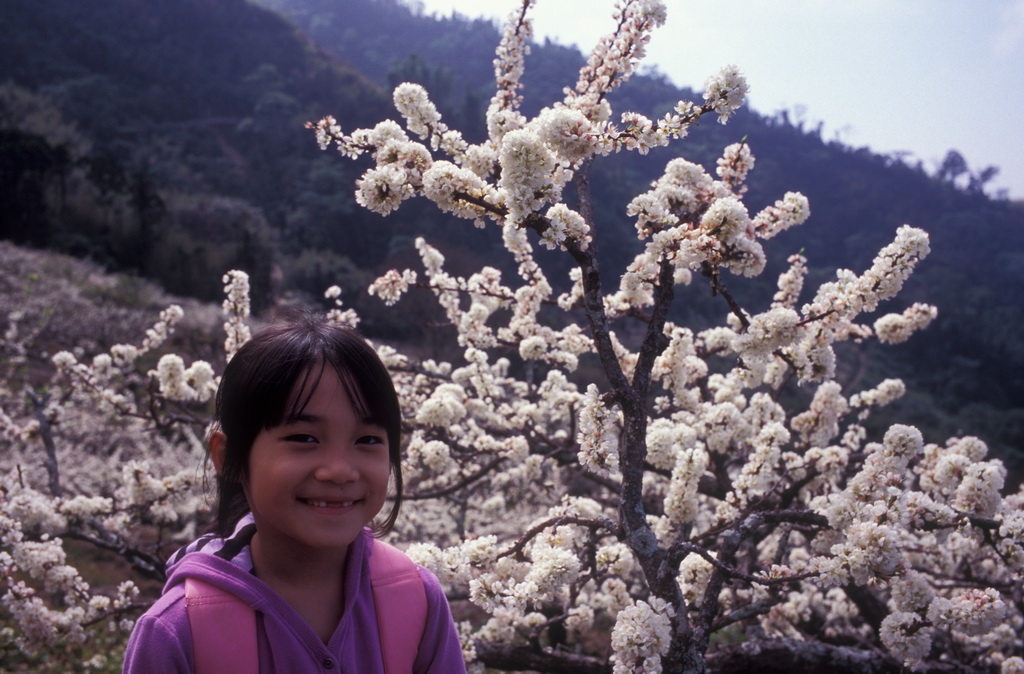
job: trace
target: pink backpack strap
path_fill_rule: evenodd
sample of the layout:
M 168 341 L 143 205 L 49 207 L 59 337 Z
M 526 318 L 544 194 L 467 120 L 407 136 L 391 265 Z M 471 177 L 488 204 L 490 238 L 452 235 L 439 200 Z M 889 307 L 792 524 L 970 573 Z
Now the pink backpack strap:
M 375 605 L 383 659 L 387 674 L 411 674 L 418 651 L 418 647 L 425 628 L 427 607 L 425 590 L 419 568 L 402 552 L 387 544 L 374 540 L 369 562 L 371 583 Z
M 259 670 L 255 612 L 252 607 L 229 592 L 196 578 L 185 578 L 185 602 L 192 636 L 195 674 L 257 674 Z M 405 554 L 390 545 L 374 540 L 369 560 L 371 588 L 375 604 L 382 656 L 386 674 L 411 674 L 426 622 L 426 595 L 419 569 Z
M 192 636 L 195 674 L 257 674 L 259 670 L 255 612 L 253 608 L 232 594 L 204 581 L 190 577 L 185 580 L 185 602 Z

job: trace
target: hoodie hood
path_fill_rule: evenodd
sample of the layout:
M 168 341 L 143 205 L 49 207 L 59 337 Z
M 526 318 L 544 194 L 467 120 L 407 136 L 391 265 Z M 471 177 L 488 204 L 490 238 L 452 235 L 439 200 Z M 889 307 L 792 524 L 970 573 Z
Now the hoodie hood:
M 293 610 L 280 596 L 254 575 L 250 544 L 256 532 L 256 526 L 251 513 L 240 519 L 231 535 L 225 538 L 212 534 L 206 534 L 175 552 L 167 562 L 167 581 L 164 588 L 165 594 L 177 585 L 183 585 L 187 577 L 197 578 L 229 592 L 241 599 L 257 610 L 276 615 L 291 614 Z M 367 528 L 349 546 L 348 561 L 344 570 L 345 601 L 344 614 L 350 612 L 363 576 L 369 572 L 366 566 L 366 557 L 373 535 Z
M 252 572 L 254 566 L 251 558 L 249 545 L 256 531 L 255 521 L 251 513 L 247 513 L 236 525 L 231 535 L 226 538 L 222 538 L 213 533 L 205 535 L 179 549 L 169 558 L 166 566 L 168 579 L 175 573 L 175 569 L 184 559 L 188 554 L 201 554 L 210 555 L 231 563 L 248 572 Z
M 257 528 L 250 513 L 239 521 L 231 535 L 225 538 L 212 534 L 206 534 L 176 551 L 167 561 L 167 581 L 164 588 L 165 594 L 178 585 L 183 585 L 186 578 L 197 578 L 231 593 L 259 611 L 272 610 L 268 603 L 276 604 L 280 598 L 269 590 L 253 573 L 254 568 L 249 546 Z

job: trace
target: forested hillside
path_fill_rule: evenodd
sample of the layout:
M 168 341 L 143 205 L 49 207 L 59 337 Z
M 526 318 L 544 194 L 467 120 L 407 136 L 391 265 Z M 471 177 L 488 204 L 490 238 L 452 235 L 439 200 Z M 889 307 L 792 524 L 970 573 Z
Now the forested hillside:
M 449 124 L 476 141 L 483 137 L 483 113 L 493 89 L 489 64 L 500 33 L 488 22 L 422 16 L 396 0 L 259 0 L 262 8 L 241 0 L 47 0 L 7 0 L 0 7 L 6 37 L 0 44 L 0 236 L 13 242 L 67 252 L 157 280 L 174 293 L 217 299 L 224 270 L 243 267 L 253 276 L 257 307 L 316 295 L 333 282 L 342 285 L 364 314 L 366 331 L 399 340 L 421 335 L 408 313 L 398 316 L 359 293 L 375 275 L 410 258 L 412 237 L 420 233 L 470 267 L 481 260 L 509 271 L 515 268 L 506 253 L 476 231 L 427 207 L 407 209 L 385 220 L 356 206 L 352 187 L 363 167 L 319 151 L 304 123 L 334 113 L 347 131 L 393 115 L 388 89 L 399 81 L 420 81 L 431 91 Z M 860 387 L 875 383 L 883 373 L 905 377 L 909 396 L 892 414 L 920 426 L 930 441 L 958 432 L 979 434 L 1020 472 L 1024 433 L 1024 319 L 1024 206 L 984 195 L 985 174 L 973 172 L 953 155 L 940 174 L 832 141 L 783 114 L 743 110 L 729 126 L 706 124 L 653 161 L 629 154 L 594 163 L 593 174 L 602 245 L 621 254 L 608 268 L 618 268 L 638 250 L 634 229 L 621 206 L 658 176 L 658 167 L 679 153 L 710 168 L 725 145 L 746 138 L 758 161 L 746 200 L 755 210 L 796 189 L 809 197 L 813 216 L 807 225 L 772 242 L 768 275 L 802 247 L 811 263 L 811 285 L 842 266 L 861 272 L 903 222 L 928 229 L 933 251 L 900 300 L 937 304 L 939 320 L 905 346 L 870 354 L 873 365 L 849 372 L 844 384 Z M 527 59 L 524 109 L 528 114 L 561 98 L 585 58 L 573 49 L 543 43 Z M 616 92 L 615 106 L 657 117 L 683 98 L 699 97 L 650 72 Z M 726 307 L 697 279 L 684 306 L 699 321 L 719 320 Z M 770 302 L 771 285 L 730 280 L 735 294 L 757 309 Z
M 353 182 L 358 170 L 331 162 L 311 144 L 302 123 L 339 105 L 350 110 L 353 122 L 366 122 L 387 112 L 387 93 L 298 37 L 286 22 L 241 0 L 179 0 L 39 3 L 16 0 L 0 8 L 7 35 L 0 49 L 5 157 L 4 186 L 16 199 L 5 201 L 3 235 L 16 241 L 55 248 L 159 279 L 172 291 L 215 299 L 224 269 L 241 266 L 252 271 L 262 306 L 269 302 L 272 268 L 301 269 L 313 279 L 286 274 L 284 284 L 318 286 L 348 268 L 336 236 L 318 225 L 348 219 L 354 232 L 368 231 L 368 218 L 356 210 L 350 191 L 332 188 Z M 379 242 L 369 240 L 357 247 L 364 251 Z M 56 126 L 73 142 L 54 136 Z

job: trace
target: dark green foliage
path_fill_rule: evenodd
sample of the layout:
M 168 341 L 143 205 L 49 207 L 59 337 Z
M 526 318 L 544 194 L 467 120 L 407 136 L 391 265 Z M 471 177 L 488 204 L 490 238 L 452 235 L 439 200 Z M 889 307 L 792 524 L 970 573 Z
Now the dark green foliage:
M 243 0 L 103 0 L 96 2 L 11 0 L 0 7 L 6 37 L 0 49 L 0 80 L 46 96 L 92 143 L 92 153 L 69 157 L 82 168 L 91 193 L 88 207 L 61 211 L 52 198 L 41 208 L 17 207 L 18 217 L 34 219 L 31 227 L 6 214 L 2 227 L 26 233 L 11 238 L 89 256 L 116 269 L 133 269 L 158 279 L 171 290 L 215 300 L 221 292 L 219 278 L 230 267 L 242 267 L 251 273 L 258 306 L 271 303 L 269 270 L 303 249 L 289 238 L 365 258 L 365 251 L 348 251 L 337 231 L 370 229 L 373 216 L 355 207 L 350 190 L 337 187 L 354 183 L 358 167 L 335 161 L 338 179 L 329 189 L 311 174 L 328 159 L 318 149 L 303 123 L 338 109 L 345 110 L 346 124 L 369 124 L 389 114 L 387 92 L 321 54 L 315 46 L 300 38 L 286 21 Z M 208 236 L 219 224 L 210 221 L 188 233 L 174 231 L 176 194 L 225 195 L 250 202 L 261 211 L 262 232 L 247 226 L 229 246 Z M 58 189 L 59 170 L 43 173 L 18 159 L 21 202 Z M 132 212 L 128 222 L 114 224 L 101 205 L 110 206 L 119 195 Z M 332 203 L 304 219 L 294 214 L 328 194 Z
M 46 214 L 47 192 L 54 189 L 62 191 L 64 180 L 71 167 L 70 155 L 65 148 L 52 146 L 41 136 L 9 128 L 0 130 L 0 201 L 0 236 L 16 242 L 39 246 L 46 245 L 53 234 Z

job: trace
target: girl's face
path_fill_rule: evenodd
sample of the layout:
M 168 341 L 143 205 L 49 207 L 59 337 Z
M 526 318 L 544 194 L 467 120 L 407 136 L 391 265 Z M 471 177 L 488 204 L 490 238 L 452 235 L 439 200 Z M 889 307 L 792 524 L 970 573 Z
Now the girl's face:
M 283 425 L 261 431 L 255 438 L 242 484 L 257 526 L 254 552 L 290 556 L 304 553 L 329 552 L 345 553 L 348 546 L 384 506 L 389 482 L 389 446 L 385 429 L 360 418 L 336 372 L 328 366 L 298 418 L 286 419 Z M 300 400 L 309 395 L 308 388 L 294 393 Z

